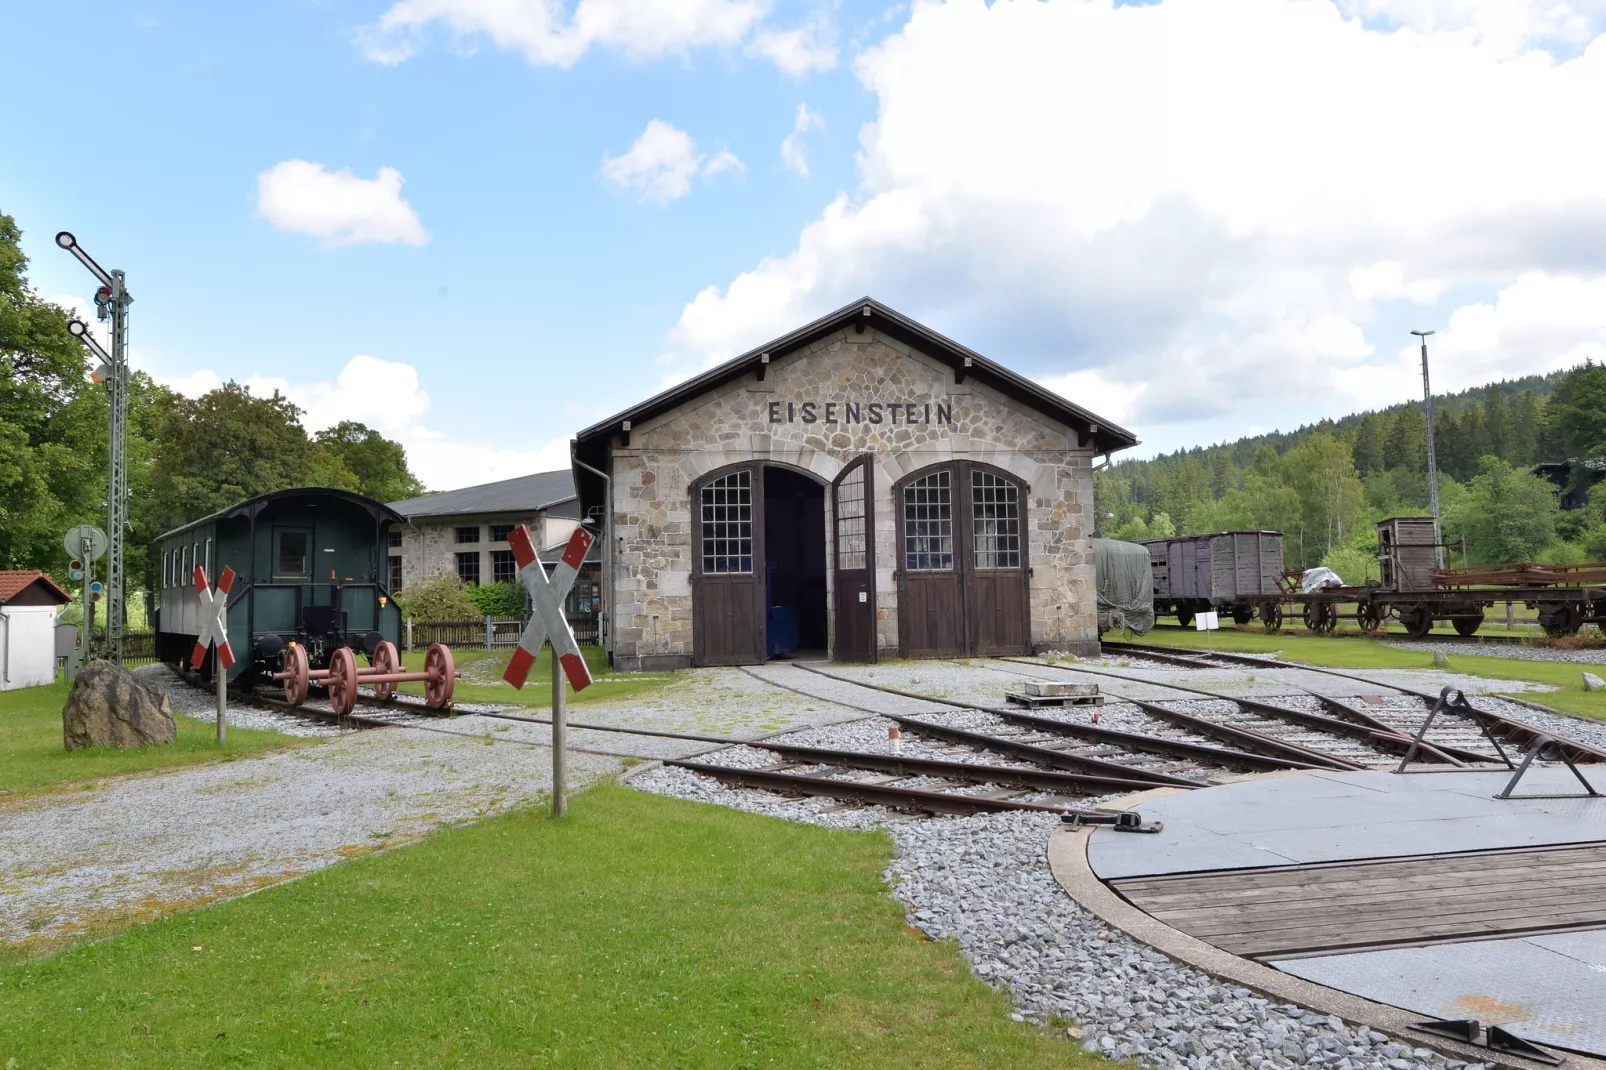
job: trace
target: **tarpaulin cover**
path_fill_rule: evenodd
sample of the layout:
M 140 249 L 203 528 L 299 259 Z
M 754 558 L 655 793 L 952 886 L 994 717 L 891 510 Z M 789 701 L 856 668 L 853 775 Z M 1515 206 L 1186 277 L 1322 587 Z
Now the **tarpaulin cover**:
M 1304 570 L 1301 579 L 1302 593 L 1310 593 L 1331 587 L 1341 587 L 1345 585 L 1342 580 L 1332 569 L 1325 567 L 1318 567 Z
M 1127 628 L 1140 635 L 1150 631 L 1155 623 L 1151 558 L 1147 548 L 1139 544 L 1107 539 L 1094 539 L 1098 619 L 1099 632 Z

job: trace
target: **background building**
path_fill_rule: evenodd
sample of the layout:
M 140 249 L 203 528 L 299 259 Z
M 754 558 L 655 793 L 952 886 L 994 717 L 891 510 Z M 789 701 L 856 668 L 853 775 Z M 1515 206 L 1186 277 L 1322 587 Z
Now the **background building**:
M 602 560 L 607 642 L 616 665 L 626 669 L 753 663 L 796 650 L 827 652 L 843 660 L 1098 648 L 1093 554 L 1093 459 L 1136 444 L 1134 435 L 867 297 L 581 432 L 574 447 L 581 513 L 598 521 L 609 543 Z
M 570 470 L 541 473 L 394 502 L 389 506 L 407 519 L 406 527 L 391 532 L 389 552 L 389 586 L 393 591 L 449 573 L 468 583 L 515 582 L 518 570 L 506 538 L 518 523 L 527 525 L 538 548 L 551 547 L 565 542 L 579 522 L 578 504 Z
M 55 629 L 61 607 L 71 601 L 71 597 L 46 575 L 36 570 L 0 571 L 0 691 L 51 684 L 54 680 L 57 661 L 55 649 Z

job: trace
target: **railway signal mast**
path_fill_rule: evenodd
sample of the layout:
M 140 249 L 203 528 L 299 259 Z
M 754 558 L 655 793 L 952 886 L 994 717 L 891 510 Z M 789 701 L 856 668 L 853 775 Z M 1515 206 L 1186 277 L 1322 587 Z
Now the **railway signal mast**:
M 1428 473 L 1431 512 L 1434 523 L 1434 537 L 1437 566 L 1444 567 L 1443 539 L 1440 527 L 1440 512 L 1437 482 L 1437 472 L 1434 442 L 1434 417 L 1429 376 L 1428 352 L 1426 338 L 1436 333 L 1432 330 L 1424 331 L 1412 330 L 1412 334 L 1419 337 L 1421 344 L 1422 375 L 1424 383 L 1424 407 L 1426 426 L 1426 458 Z
M 120 664 L 123 650 L 125 572 L 124 567 L 124 538 L 128 507 L 126 425 L 129 379 L 126 353 L 128 306 L 132 303 L 122 270 L 106 271 L 78 245 L 73 234 L 65 231 L 56 234 L 56 244 L 74 255 L 100 283 L 94 298 L 100 320 L 110 322 L 111 352 L 107 353 L 91 335 L 87 326 L 77 319 L 70 321 L 68 330 L 100 358 L 103 365 L 94 372 L 94 379 L 108 384 L 110 411 L 109 472 L 107 496 L 109 546 L 106 581 L 106 618 L 107 654 Z

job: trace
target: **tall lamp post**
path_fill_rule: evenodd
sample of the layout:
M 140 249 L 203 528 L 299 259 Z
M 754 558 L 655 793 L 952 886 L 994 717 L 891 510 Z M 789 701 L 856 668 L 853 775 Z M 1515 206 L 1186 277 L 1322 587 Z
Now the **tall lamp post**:
M 1424 408 L 1426 424 L 1426 444 L 1431 513 L 1433 517 L 1436 559 L 1438 567 L 1442 568 L 1444 563 L 1437 482 L 1437 472 L 1434 442 L 1434 416 L 1429 375 L 1428 352 L 1426 338 L 1437 332 L 1432 330 L 1424 331 L 1412 331 L 1412 335 L 1419 337 L 1424 388 Z

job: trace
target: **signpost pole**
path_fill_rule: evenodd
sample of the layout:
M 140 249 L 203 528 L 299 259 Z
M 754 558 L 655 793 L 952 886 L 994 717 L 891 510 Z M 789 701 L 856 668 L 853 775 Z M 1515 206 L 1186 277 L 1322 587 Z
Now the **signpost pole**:
M 567 810 L 566 787 L 566 735 L 565 678 L 559 663 L 558 651 L 554 648 L 551 667 L 552 707 L 552 816 L 557 819 L 565 816 Z
M 222 744 L 227 742 L 227 700 L 226 696 L 227 676 L 227 669 L 224 664 L 222 644 L 217 644 L 214 649 L 214 669 L 216 677 L 216 731 L 218 743 Z
M 86 656 L 94 639 L 93 632 L 93 601 L 91 597 L 91 588 L 93 581 L 93 575 L 90 539 L 86 532 L 80 538 L 79 560 L 83 562 L 83 574 L 81 594 L 80 649 Z

